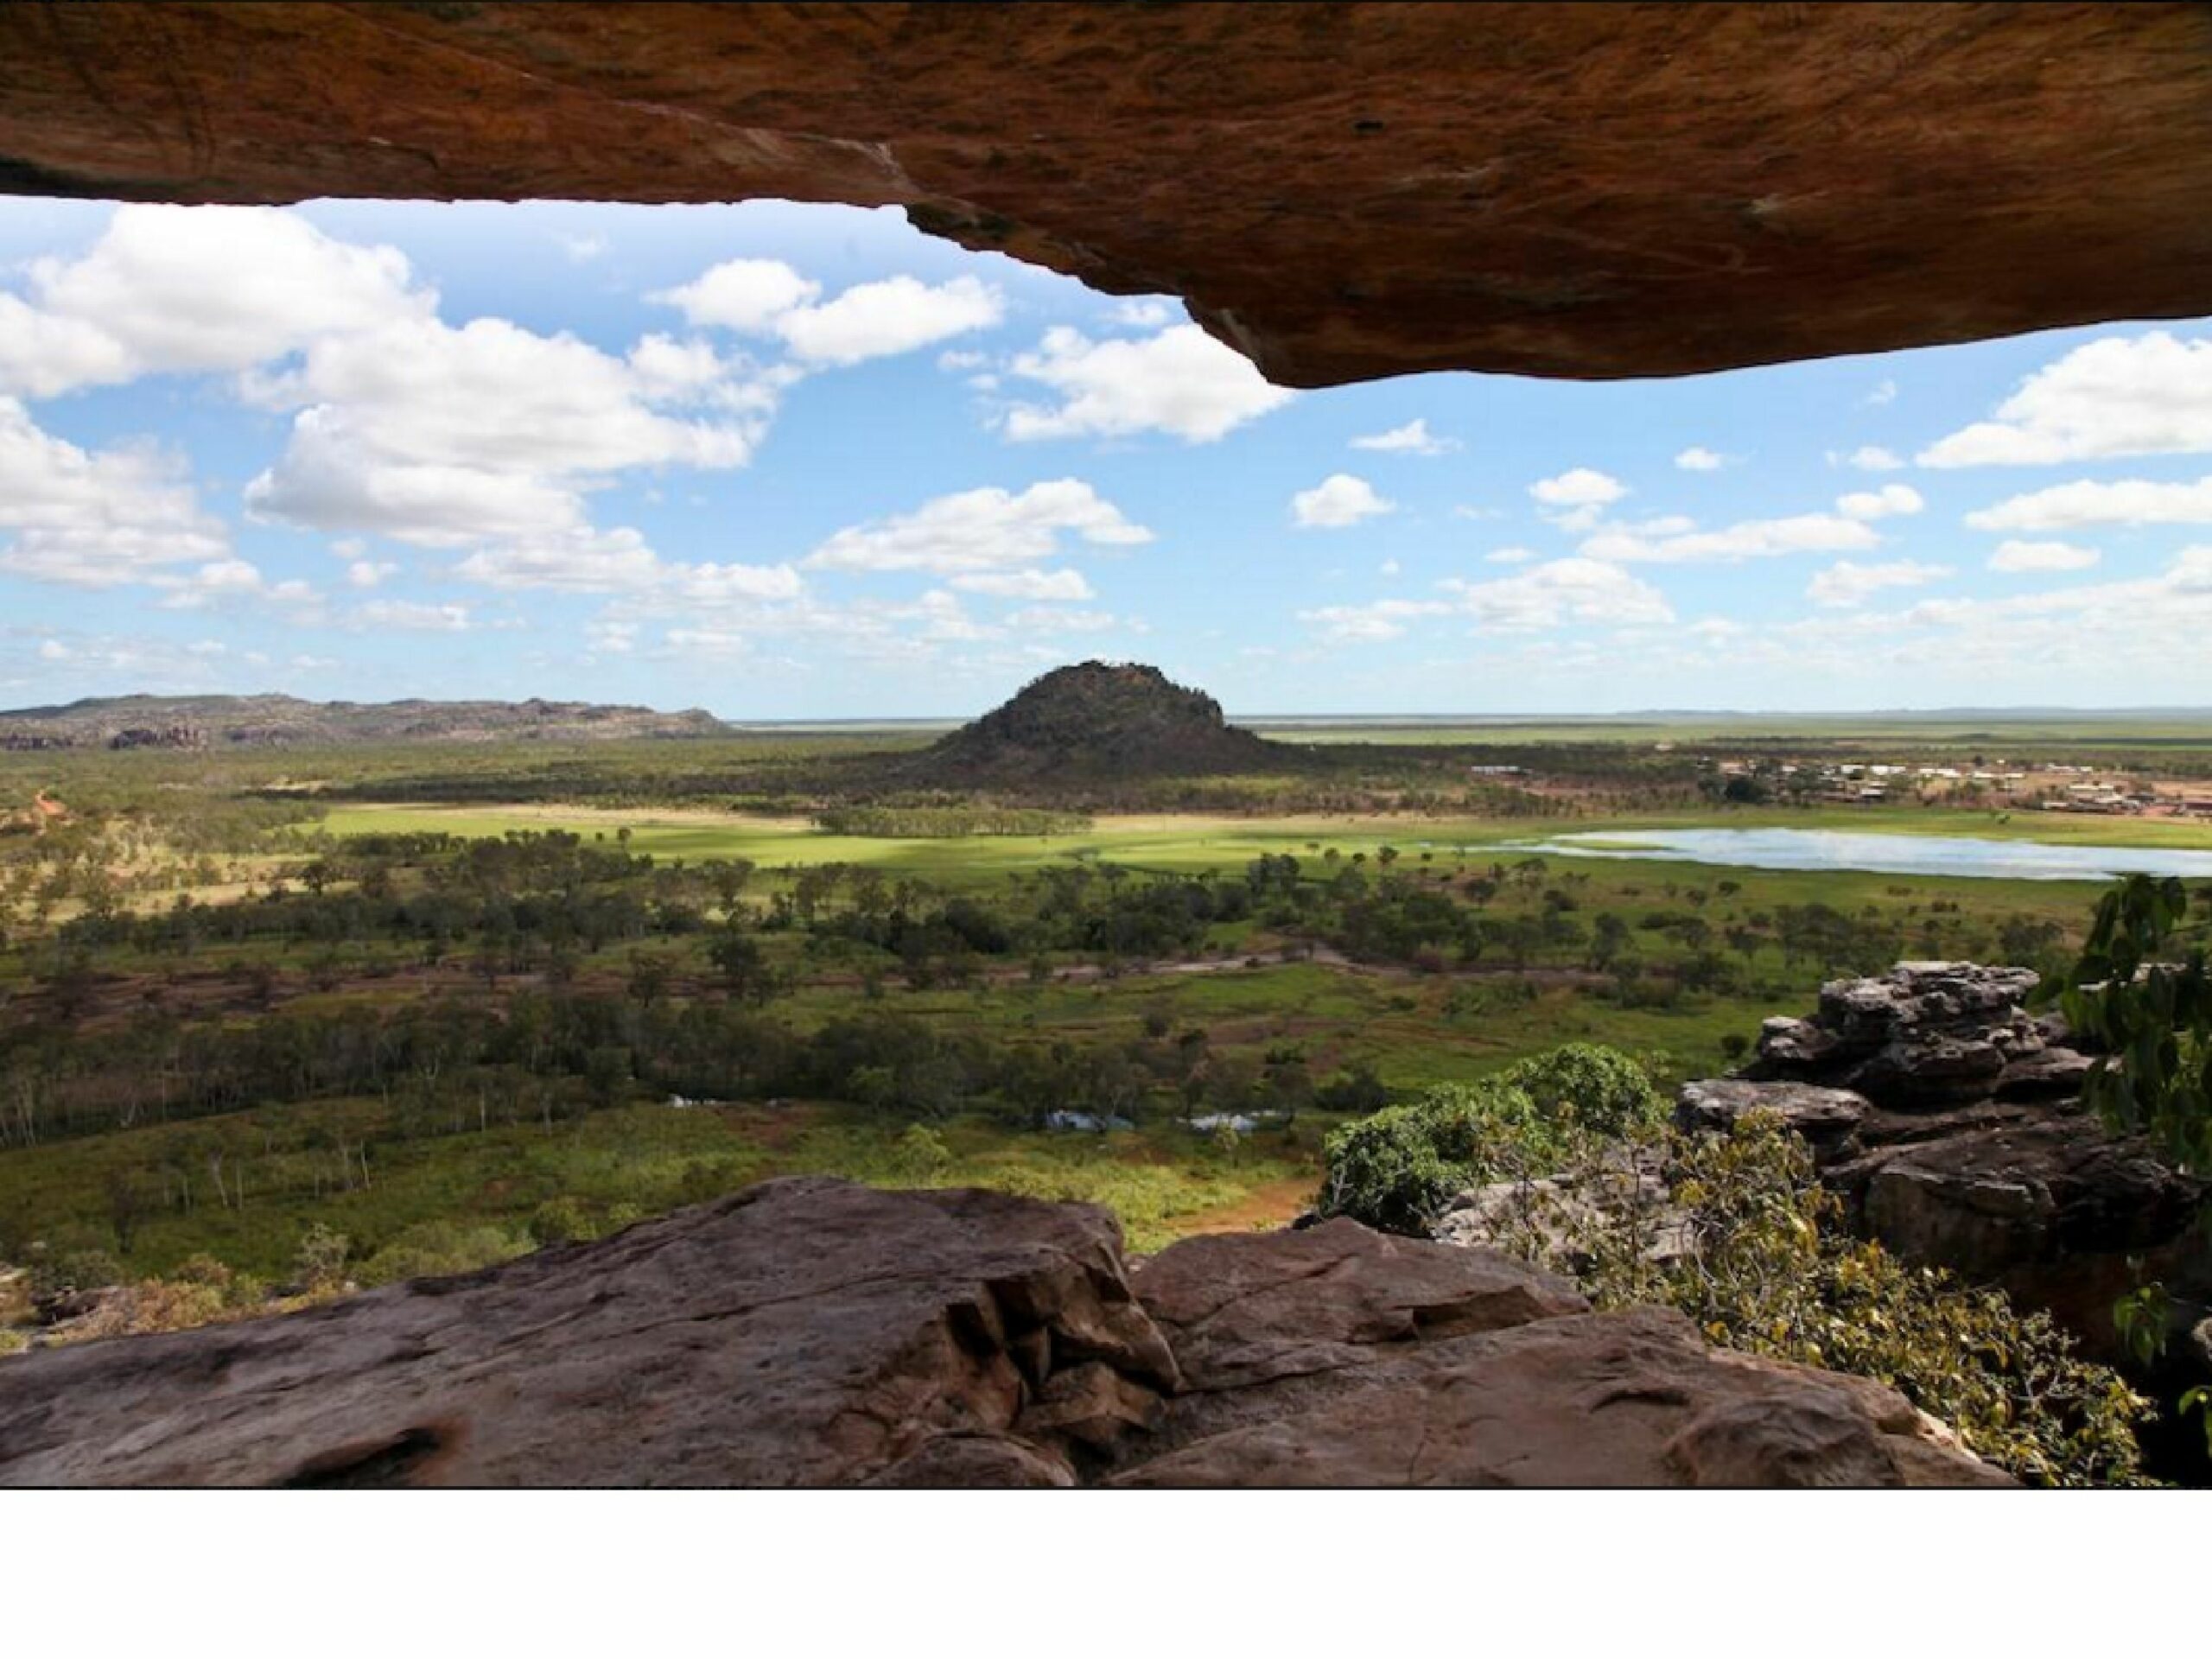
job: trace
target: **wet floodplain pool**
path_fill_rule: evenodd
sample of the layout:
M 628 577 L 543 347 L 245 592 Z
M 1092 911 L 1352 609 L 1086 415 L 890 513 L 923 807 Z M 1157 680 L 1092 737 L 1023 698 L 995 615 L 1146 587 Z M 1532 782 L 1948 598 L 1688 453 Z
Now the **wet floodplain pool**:
M 1515 844 L 1511 850 L 1562 856 L 1665 861 L 1790 871 L 1847 870 L 1881 874 L 2054 880 L 2101 880 L 2127 873 L 2212 878 L 2212 850 L 2047 844 L 2028 841 L 1783 829 L 1681 829 L 1586 832 Z

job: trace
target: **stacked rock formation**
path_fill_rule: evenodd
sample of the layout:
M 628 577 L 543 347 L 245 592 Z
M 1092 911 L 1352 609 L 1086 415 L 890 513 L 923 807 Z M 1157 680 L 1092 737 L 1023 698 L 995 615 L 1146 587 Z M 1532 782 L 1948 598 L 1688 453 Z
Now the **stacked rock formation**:
M 1682 1316 L 1651 1309 L 1597 1314 L 1569 1284 L 1491 1252 L 1385 1237 L 1342 1219 L 1299 1232 L 1190 1239 L 1130 1270 L 1104 1211 L 970 1191 L 892 1193 L 811 1178 L 773 1182 L 618 1234 L 462 1277 L 404 1284 L 289 1317 L 44 1351 L 0 1364 L 0 1484 L 1475 1485 L 1970 1485 L 2009 1484 L 1892 1391 L 1866 1381 L 1709 1349 Z
M 2208 1186 L 2165 1166 L 2140 1141 L 2112 1136 L 2081 1104 L 2080 1089 L 2092 1060 L 2072 1046 L 2062 1019 L 2024 1007 L 2038 978 L 2030 969 L 1960 963 L 1904 963 L 1881 976 L 1825 985 L 1813 1016 L 1767 1020 L 1754 1059 L 1738 1077 L 1691 1083 L 1681 1092 L 1676 1119 L 1684 1128 L 1721 1128 L 1753 1109 L 1777 1112 L 1807 1137 L 1825 1179 L 1845 1198 L 1854 1227 L 1910 1260 L 1951 1269 L 1966 1281 L 1999 1285 L 2021 1306 L 2046 1308 L 2096 1357 L 2115 1363 L 2127 1359 L 2112 1320 L 2113 1303 L 2139 1279 L 2161 1281 L 2173 1298 L 2177 1336 L 2212 1309 L 2212 1235 L 2196 1224 Z

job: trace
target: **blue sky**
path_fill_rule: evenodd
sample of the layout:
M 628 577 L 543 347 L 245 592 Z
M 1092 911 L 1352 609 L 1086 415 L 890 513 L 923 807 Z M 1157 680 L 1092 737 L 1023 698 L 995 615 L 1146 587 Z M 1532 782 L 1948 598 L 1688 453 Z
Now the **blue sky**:
M 894 212 L 763 202 L 715 207 L 317 202 L 280 211 L 0 200 L 0 706 L 118 693 L 281 690 L 312 697 L 544 696 L 704 707 L 732 720 L 968 715 L 1050 666 L 1092 656 L 1152 661 L 1248 714 L 2212 705 L 2212 330 L 2204 324 L 2120 325 L 1683 379 L 1587 385 L 1443 373 L 1294 395 L 1270 386 L 1166 300 L 1113 300 L 1067 278 L 925 238 Z

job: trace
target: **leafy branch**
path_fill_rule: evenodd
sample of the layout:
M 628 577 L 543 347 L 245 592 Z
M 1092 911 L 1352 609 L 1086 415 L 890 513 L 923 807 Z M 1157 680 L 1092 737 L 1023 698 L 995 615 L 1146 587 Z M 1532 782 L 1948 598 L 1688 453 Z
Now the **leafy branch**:
M 2199 927 L 2187 924 L 2188 898 L 2179 879 L 2133 874 L 2122 878 L 2101 901 L 2081 957 L 2055 995 L 2074 1033 L 2101 1050 L 2084 1084 L 2083 1098 L 2116 1133 L 2142 1135 L 2184 1173 L 2212 1168 L 2212 976 L 2204 944 L 2183 944 Z

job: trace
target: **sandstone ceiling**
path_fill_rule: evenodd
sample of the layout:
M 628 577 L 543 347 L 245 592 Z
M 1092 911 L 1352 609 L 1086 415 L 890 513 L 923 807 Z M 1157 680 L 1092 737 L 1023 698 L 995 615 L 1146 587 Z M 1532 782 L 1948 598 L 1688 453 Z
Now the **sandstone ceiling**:
M 2087 321 L 2212 314 L 2212 7 L 2181 4 L 1462 4 L 784 5 L 37 3 L 0 4 L 0 191 L 144 200 L 277 203 L 318 196 L 720 201 L 756 197 L 901 206 L 923 230 L 1069 272 L 1105 292 L 1172 292 L 1280 384 L 1303 387 L 1453 367 L 1584 378 L 1670 374 L 1967 340 Z

